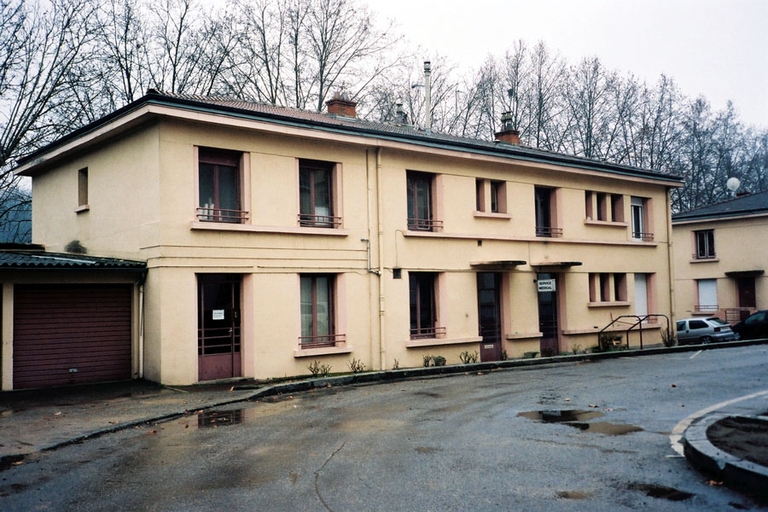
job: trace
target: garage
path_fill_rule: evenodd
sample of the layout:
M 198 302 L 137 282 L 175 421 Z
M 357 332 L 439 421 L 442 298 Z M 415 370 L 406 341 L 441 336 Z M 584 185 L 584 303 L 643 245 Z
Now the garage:
M 91 256 L 37 252 L 0 251 L 0 276 L 4 284 L 3 302 L 13 306 L 3 310 L 3 323 L 13 328 L 2 332 L 12 335 L 12 350 L 3 352 L 4 359 L 4 389 L 30 389 L 132 379 L 133 375 L 134 348 L 134 295 L 137 284 L 143 280 L 144 263 Z
M 80 384 L 116 380 L 131 379 L 131 285 L 18 285 L 15 290 L 14 311 L 14 389 Z

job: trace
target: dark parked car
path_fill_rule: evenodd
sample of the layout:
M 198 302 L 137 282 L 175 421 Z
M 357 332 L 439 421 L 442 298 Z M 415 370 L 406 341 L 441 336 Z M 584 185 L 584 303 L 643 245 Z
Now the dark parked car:
M 764 310 L 763 311 L 759 311 L 751 315 L 741 322 L 733 326 L 733 330 L 738 333 L 742 340 L 765 338 L 768 338 L 768 311 Z
M 701 343 L 705 344 L 713 342 L 719 342 L 730 341 L 738 339 L 737 335 L 732 331 L 729 324 L 716 317 L 709 318 L 690 318 L 678 320 L 676 326 L 678 341 L 680 345 L 695 343 Z

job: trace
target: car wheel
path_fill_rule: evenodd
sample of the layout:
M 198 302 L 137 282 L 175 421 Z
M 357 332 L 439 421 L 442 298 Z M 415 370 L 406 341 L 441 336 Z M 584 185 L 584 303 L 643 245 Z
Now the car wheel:
M 709 336 L 705 336 L 701 338 L 700 341 L 703 344 L 709 344 L 713 341 L 711 337 Z

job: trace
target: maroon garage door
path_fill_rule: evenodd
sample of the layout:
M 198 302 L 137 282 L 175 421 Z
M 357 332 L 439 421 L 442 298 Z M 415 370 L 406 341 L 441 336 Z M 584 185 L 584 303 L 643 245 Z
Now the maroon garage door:
M 15 290 L 14 313 L 13 378 L 14 389 L 89 383 L 113 380 L 131 379 L 131 303 L 132 287 L 128 285 L 16 285 Z

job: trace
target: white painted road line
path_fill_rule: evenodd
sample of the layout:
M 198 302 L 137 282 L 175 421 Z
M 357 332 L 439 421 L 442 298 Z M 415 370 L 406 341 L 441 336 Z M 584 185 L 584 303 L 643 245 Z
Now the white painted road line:
M 709 413 L 739 402 L 763 396 L 768 395 L 768 390 L 765 390 L 719 403 L 698 411 L 687 417 L 678 423 L 673 430 L 670 437 L 671 448 L 680 455 L 684 455 L 682 440 L 682 436 L 686 429 L 696 420 Z

